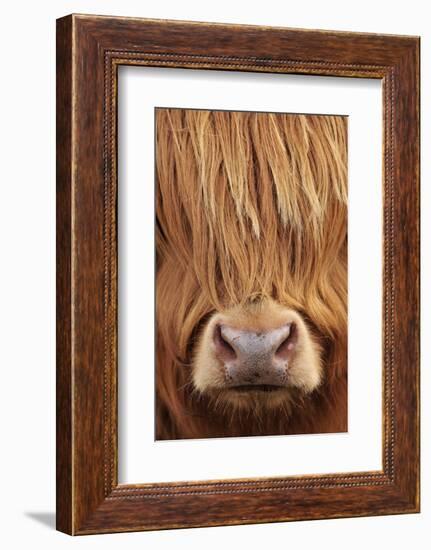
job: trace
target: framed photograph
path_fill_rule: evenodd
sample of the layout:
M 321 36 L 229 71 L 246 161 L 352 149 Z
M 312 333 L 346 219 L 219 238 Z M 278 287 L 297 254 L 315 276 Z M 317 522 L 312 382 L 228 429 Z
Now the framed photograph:
M 419 512 L 419 37 L 79 15 L 71 15 L 57 20 L 57 529 L 72 535 L 98 533 Z

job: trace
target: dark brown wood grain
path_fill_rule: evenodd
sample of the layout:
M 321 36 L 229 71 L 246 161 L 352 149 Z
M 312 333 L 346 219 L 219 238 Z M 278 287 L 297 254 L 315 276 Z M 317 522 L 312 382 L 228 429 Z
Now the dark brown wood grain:
M 71 264 L 72 258 L 71 244 L 72 226 L 71 184 L 72 170 L 72 133 L 71 116 L 72 94 L 72 55 L 71 26 L 65 18 L 57 22 L 57 87 L 56 91 L 57 107 L 57 127 L 56 136 L 57 158 L 56 167 L 57 187 L 56 200 L 57 222 L 56 248 L 57 268 L 56 301 L 57 314 L 56 333 L 57 350 L 56 405 L 56 433 L 57 437 L 56 458 L 57 467 L 56 488 L 57 528 L 68 533 L 72 532 L 72 398 L 71 390 L 72 364 L 72 350 L 71 346 L 72 332 L 71 318 L 72 312 Z
M 72 534 L 293 520 L 417 512 L 419 508 L 419 339 L 419 38 L 409 37 L 216 24 L 72 15 L 57 21 L 57 529 Z M 248 480 L 215 480 L 207 482 L 159 483 L 130 486 L 117 484 L 117 243 L 116 239 L 117 155 L 117 67 L 123 64 L 241 71 L 294 73 L 375 78 L 383 81 L 384 121 L 384 289 L 382 346 L 384 355 L 382 471 Z

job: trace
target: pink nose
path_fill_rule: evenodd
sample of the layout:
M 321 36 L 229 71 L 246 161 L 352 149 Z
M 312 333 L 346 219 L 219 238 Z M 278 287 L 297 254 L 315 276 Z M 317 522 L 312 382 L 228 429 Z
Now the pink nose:
M 261 332 L 252 331 L 235 328 L 225 325 L 216 325 L 214 333 L 215 354 L 224 365 L 227 384 L 231 386 L 282 386 L 286 385 L 289 364 L 297 343 L 297 326 L 293 323 L 289 323 L 277 328 Z

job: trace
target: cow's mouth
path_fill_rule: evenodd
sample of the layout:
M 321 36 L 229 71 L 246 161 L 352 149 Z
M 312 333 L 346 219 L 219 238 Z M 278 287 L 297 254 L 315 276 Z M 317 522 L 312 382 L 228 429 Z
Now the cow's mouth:
M 234 386 L 228 389 L 231 391 L 241 393 L 249 393 L 254 392 L 265 393 L 269 393 L 279 391 L 286 388 L 282 387 L 284 386 L 276 385 L 265 384 L 257 385 L 253 385 L 244 385 Z

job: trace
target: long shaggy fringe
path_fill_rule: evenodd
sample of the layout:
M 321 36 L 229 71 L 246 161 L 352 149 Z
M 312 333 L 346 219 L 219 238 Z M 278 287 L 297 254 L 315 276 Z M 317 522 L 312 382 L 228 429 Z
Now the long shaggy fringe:
M 217 427 L 216 412 L 211 419 L 205 413 L 209 404 L 192 396 L 190 362 L 194 344 L 202 326 L 213 312 L 268 297 L 301 313 L 325 350 L 325 383 L 317 396 L 285 425 L 277 428 L 281 416 L 266 420 L 265 433 L 297 433 L 302 431 L 329 431 L 346 422 L 347 278 L 347 118 L 338 116 L 328 116 L 162 109 L 156 109 L 157 232 L 156 237 L 157 259 L 157 438 L 198 437 L 205 433 L 239 435 L 253 429 L 249 425 L 252 420 L 231 419 L 229 434 Z M 328 414 L 324 426 L 321 407 L 326 407 Z

